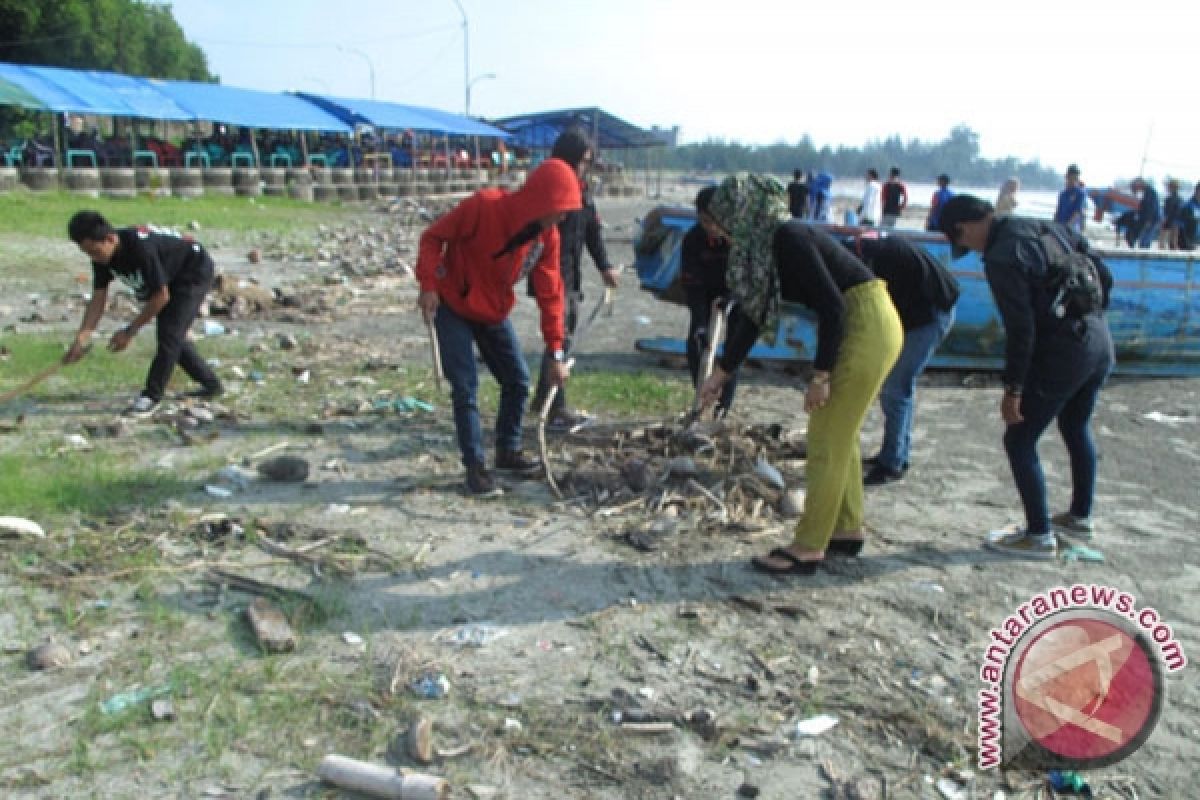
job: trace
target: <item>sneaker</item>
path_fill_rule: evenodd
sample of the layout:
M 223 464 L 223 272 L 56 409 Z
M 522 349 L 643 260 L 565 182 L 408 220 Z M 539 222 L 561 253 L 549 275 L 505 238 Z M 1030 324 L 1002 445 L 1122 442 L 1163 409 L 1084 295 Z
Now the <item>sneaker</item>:
M 499 488 L 493 476 L 483 463 L 467 465 L 465 485 L 469 493 L 481 497 L 493 497 L 503 494 L 503 490 Z
M 1015 531 L 993 531 L 984 541 L 984 548 L 999 553 L 1016 558 L 1053 561 L 1057 556 L 1057 546 L 1053 536 L 1043 537 L 1028 534 L 1023 528 Z
M 905 470 L 893 470 L 882 465 L 876 462 L 864 477 L 863 482 L 865 486 L 877 486 L 889 484 L 902 480 L 905 474 Z
M 123 415 L 138 418 L 146 418 L 152 416 L 159 408 L 161 402 L 145 395 L 139 395 L 131 405 L 125 411 Z
M 497 452 L 496 459 L 496 469 L 520 472 L 532 472 L 540 469 L 542 465 L 540 459 L 527 456 L 522 450 L 502 450 Z
M 222 384 L 218 383 L 212 386 L 205 386 L 185 392 L 184 397 L 196 399 L 212 399 L 220 396 L 224 393 L 224 388 Z
M 1094 535 L 1094 523 L 1090 517 L 1083 518 L 1075 516 L 1068 511 L 1056 515 L 1051 518 L 1051 523 L 1058 532 L 1069 538 L 1085 541 L 1090 541 Z
M 553 432 L 570 432 L 588 423 L 591 419 L 589 415 L 565 408 L 561 408 L 551 412 L 546 425 L 547 430 Z

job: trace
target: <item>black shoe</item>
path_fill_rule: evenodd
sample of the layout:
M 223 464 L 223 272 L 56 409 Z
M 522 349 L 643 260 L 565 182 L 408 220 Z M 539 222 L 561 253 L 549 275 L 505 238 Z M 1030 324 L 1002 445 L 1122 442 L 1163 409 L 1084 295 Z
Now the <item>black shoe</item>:
M 865 476 L 863 481 L 865 486 L 878 486 L 888 484 L 902 480 L 905 474 L 905 470 L 893 470 L 876 463 Z
M 569 432 L 587 424 L 591 419 L 588 415 L 565 408 L 561 408 L 551 412 L 547 421 L 546 430 L 553 432 Z
M 520 449 L 508 451 L 502 450 L 497 452 L 496 459 L 496 469 L 520 472 L 532 472 L 540 469 L 542 465 L 540 459 L 528 457 Z
M 483 463 L 468 465 L 466 469 L 466 479 L 465 484 L 468 491 L 474 495 L 484 497 L 495 496 L 502 493 L 495 480 Z
M 222 395 L 224 391 L 223 385 L 220 383 L 210 386 L 203 386 L 184 393 L 184 397 L 196 399 L 213 399 Z

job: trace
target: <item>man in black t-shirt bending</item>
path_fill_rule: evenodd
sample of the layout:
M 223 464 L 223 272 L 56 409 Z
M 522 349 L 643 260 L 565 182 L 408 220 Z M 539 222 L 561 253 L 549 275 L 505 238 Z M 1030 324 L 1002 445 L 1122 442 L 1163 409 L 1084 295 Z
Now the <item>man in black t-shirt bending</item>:
M 93 294 L 85 310 L 81 325 L 63 361 L 69 364 L 79 360 L 105 309 L 109 285 L 115 276 L 132 288 L 142 307 L 133 321 L 113 334 L 107 347 L 116 353 L 125 350 L 142 327 L 156 320 L 157 349 L 142 391 L 127 413 L 134 416 L 151 416 L 157 409 L 176 363 L 202 388 L 188 394 L 197 397 L 216 397 L 223 389 L 217 376 L 187 339 L 188 331 L 214 278 L 214 263 L 199 243 L 170 231 L 148 227 L 114 229 L 102 215 L 94 211 L 80 211 L 68 223 L 68 235 L 93 262 Z

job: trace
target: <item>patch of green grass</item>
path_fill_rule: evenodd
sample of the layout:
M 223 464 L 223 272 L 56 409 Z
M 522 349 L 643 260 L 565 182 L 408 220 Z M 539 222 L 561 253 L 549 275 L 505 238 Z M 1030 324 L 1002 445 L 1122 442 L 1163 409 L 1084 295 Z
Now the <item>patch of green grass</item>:
M 167 226 L 185 226 L 195 219 L 200 225 L 199 239 L 204 242 L 204 231 L 219 230 L 243 233 L 250 231 L 288 231 L 305 222 L 328 221 L 345 213 L 339 208 L 284 198 L 266 197 L 251 198 L 208 195 L 196 198 L 157 197 L 146 195 L 128 199 L 114 198 L 86 198 L 66 192 L 41 192 L 15 191 L 0 195 L 0 234 L 23 234 L 65 239 L 67 221 L 76 211 L 89 208 L 99 210 L 116 226 L 150 223 Z
M 44 520 L 72 512 L 88 517 L 101 517 L 124 508 L 153 506 L 191 487 L 173 474 L 146 470 L 128 471 L 115 464 L 110 453 L 95 451 L 42 452 L 20 452 L 0 454 L 0 505 L 9 514 Z
M 655 417 L 678 413 L 690 407 L 694 390 L 685 380 L 658 372 L 640 371 L 632 373 L 607 370 L 589 371 L 575 373 L 568 382 L 571 404 L 577 407 L 619 416 Z

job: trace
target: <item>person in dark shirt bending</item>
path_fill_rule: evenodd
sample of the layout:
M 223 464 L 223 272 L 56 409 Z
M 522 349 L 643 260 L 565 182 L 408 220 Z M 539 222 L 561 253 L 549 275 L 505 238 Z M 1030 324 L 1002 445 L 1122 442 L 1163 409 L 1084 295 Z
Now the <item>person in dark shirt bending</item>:
M 791 544 L 754 560 L 755 567 L 765 572 L 812 574 L 828 553 L 857 555 L 863 547 L 863 479 L 859 450 L 859 433 L 866 413 L 901 349 L 903 335 L 900 320 L 885 287 L 857 257 L 819 228 L 789 218 L 784 188 L 774 179 L 741 173 L 724 180 L 708 207 L 711 217 L 732 239 L 727 280 L 736 303 L 731 314 L 724 354 L 701 391 L 702 406 L 713 404 L 729 377 L 746 356 L 761 333 L 777 330 L 780 301 L 798 302 L 812 309 L 818 317 L 817 346 L 804 406 L 809 415 L 806 491 L 803 515 Z
M 698 384 L 702 352 L 707 345 L 708 330 L 714 302 L 724 298 L 729 294 L 724 274 L 728 265 L 729 242 L 708 213 L 707 208 L 717 188 L 710 186 L 702 188 L 695 199 L 698 221 L 685 235 L 681 247 L 681 279 L 685 290 L 690 317 L 686 348 L 688 366 L 693 384 Z M 721 418 L 731 409 L 737 381 L 735 372 L 724 385 L 714 413 Z
M 115 229 L 96 211 L 79 211 L 68 222 L 69 236 L 93 262 L 93 293 L 76 336 L 63 360 L 67 364 L 79 361 L 105 310 L 109 285 L 115 276 L 132 288 L 142 307 L 134 320 L 113 334 L 107 347 L 116 353 L 126 349 L 143 326 L 156 321 L 157 349 L 141 393 L 126 413 L 135 416 L 148 416 L 156 412 L 176 363 L 201 387 L 190 396 L 215 398 L 223 389 L 217 376 L 188 340 L 186 335 L 214 278 L 214 264 L 200 243 L 163 229 L 144 227 Z

